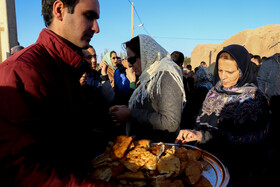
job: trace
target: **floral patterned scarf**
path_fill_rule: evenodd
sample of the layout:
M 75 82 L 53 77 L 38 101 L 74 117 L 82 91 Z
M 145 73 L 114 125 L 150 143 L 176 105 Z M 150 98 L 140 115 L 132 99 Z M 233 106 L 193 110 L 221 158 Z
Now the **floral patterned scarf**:
M 242 87 L 238 87 L 224 88 L 219 81 L 216 86 L 209 91 L 204 101 L 200 117 L 198 119 L 199 124 L 206 124 L 213 127 L 217 127 L 217 123 L 221 120 L 228 119 L 234 119 L 238 123 L 244 123 L 247 119 L 257 120 L 257 114 L 255 110 L 259 108 L 260 110 L 262 103 L 263 99 L 257 98 L 259 97 L 256 93 L 258 89 L 254 84 L 246 84 Z

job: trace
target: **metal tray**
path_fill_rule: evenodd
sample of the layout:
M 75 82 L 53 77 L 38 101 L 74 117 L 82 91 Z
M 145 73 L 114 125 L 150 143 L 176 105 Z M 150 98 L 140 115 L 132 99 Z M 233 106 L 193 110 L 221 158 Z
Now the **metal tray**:
M 203 169 L 202 175 L 207 178 L 213 187 L 226 187 L 229 181 L 230 177 L 230 175 L 227 168 L 226 167 L 219 159 L 210 153 L 199 148 L 194 146 L 185 144 L 181 145 L 178 144 L 164 143 L 166 145 L 173 145 L 177 147 L 184 147 L 188 149 L 189 150 L 197 150 L 201 151 L 202 155 L 202 162 L 204 166 L 204 171 Z

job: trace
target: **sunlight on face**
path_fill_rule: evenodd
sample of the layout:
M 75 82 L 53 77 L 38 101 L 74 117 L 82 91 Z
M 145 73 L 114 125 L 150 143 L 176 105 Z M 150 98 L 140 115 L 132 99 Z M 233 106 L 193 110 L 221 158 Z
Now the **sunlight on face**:
M 111 61 L 113 65 L 113 66 L 117 66 L 117 54 L 116 53 L 112 53 L 110 59 L 111 57 Z
M 80 0 L 75 7 L 74 12 L 75 13 L 69 13 L 66 6 L 66 8 L 65 13 L 63 17 L 63 28 L 62 37 L 66 39 L 75 45 L 81 48 L 87 48 L 91 39 L 95 33 L 99 33 L 99 26 L 97 22 L 100 13 L 98 0 Z
M 132 64 L 128 62 L 128 66 L 133 68 L 134 73 L 135 71 L 136 76 L 140 76 L 142 73 L 141 63 L 141 59 L 139 57 L 137 58 L 136 59 L 135 63 Z M 127 48 L 127 55 L 128 59 L 130 57 L 134 57 L 136 54 L 129 48 Z
M 235 60 L 229 59 L 219 58 L 218 63 L 218 73 L 223 86 L 226 88 L 229 88 L 237 84 L 239 77 L 239 70 L 237 64 Z

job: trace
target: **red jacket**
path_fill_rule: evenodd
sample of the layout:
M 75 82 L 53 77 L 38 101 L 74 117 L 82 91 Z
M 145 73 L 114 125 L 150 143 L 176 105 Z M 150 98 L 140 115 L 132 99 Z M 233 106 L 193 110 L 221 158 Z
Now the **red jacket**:
M 79 70 L 83 67 L 82 58 L 68 45 L 61 38 L 51 31 L 47 29 L 43 29 L 36 43 L 24 49 L 10 57 L 0 65 L 0 187 L 4 183 L 15 186 L 93 186 L 105 185 L 101 183 L 91 183 L 85 180 L 86 173 L 91 171 L 88 163 L 92 158 L 94 147 L 94 141 L 91 132 L 91 128 L 83 113 L 85 105 L 84 97 L 79 82 L 80 75 Z

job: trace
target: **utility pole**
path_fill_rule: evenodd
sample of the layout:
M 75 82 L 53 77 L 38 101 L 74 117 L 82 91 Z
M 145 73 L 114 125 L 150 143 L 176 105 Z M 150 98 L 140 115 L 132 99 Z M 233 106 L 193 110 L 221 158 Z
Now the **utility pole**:
M 131 6 L 131 38 L 135 37 L 134 36 L 134 4 L 132 1 Z

